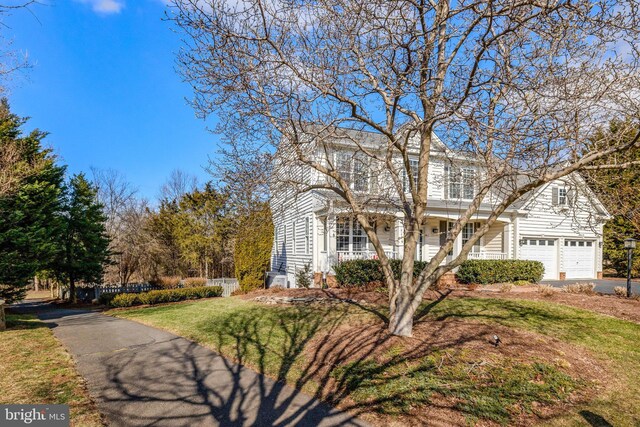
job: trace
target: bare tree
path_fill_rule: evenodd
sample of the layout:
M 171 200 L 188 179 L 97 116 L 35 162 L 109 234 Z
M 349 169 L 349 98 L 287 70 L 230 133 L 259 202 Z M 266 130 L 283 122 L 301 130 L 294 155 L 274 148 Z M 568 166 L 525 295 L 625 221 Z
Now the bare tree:
M 198 185 L 198 181 L 196 177 L 181 170 L 175 168 L 171 173 L 167 181 L 162 186 L 160 192 L 160 199 L 169 202 L 174 201 L 178 201 L 186 194 L 196 189 Z
M 19 9 L 30 10 L 28 7 L 38 3 L 34 0 L 25 0 L 0 4 L 0 95 L 6 94 L 8 82 L 15 76 L 16 72 L 29 68 L 30 64 L 26 55 L 11 49 L 11 40 L 7 38 L 4 32 L 6 25 L 1 20 L 12 12 Z
M 195 88 L 194 108 L 203 116 L 215 112 L 220 116 L 219 130 L 238 151 L 273 154 L 276 185 L 286 185 L 298 192 L 325 188 L 345 202 L 366 233 L 380 258 L 389 291 L 390 332 L 404 336 L 412 335 L 413 316 L 425 291 L 446 273 L 459 266 L 476 243 L 505 210 L 524 195 L 555 179 L 563 178 L 623 150 L 638 148 L 638 139 L 586 143 L 595 127 L 624 114 L 639 117 L 638 38 L 640 10 L 636 1 L 499 0 L 451 2 L 447 0 L 333 0 L 309 2 L 249 0 L 238 2 L 222 0 L 174 0 L 169 16 L 185 34 L 185 47 L 178 56 L 184 78 Z M 483 166 L 470 204 L 451 206 L 460 212 L 437 252 L 416 280 L 412 277 L 417 243 L 429 203 L 429 168 L 435 156 Z M 402 211 L 404 224 L 402 274 L 396 282 L 367 207 L 374 205 Z M 353 169 L 346 171 L 334 160 L 342 139 L 358 147 L 351 157 L 378 180 L 375 194 L 355 190 Z M 446 262 L 455 240 L 482 205 L 490 202 L 493 212 L 466 242 L 458 256 Z M 314 170 L 320 178 L 310 183 L 303 171 Z M 365 131 L 372 137 L 363 139 L 352 130 Z M 434 134 L 443 135 L 446 147 Z
M 124 175 L 114 170 L 100 170 L 92 167 L 93 180 L 98 189 L 98 199 L 104 208 L 104 212 L 107 217 L 106 230 L 110 240 L 111 263 L 105 270 L 105 281 L 112 283 L 126 284 L 140 271 L 142 263 L 146 256 L 144 243 L 147 237 L 145 228 L 148 215 L 148 204 L 143 200 L 138 199 L 137 191 Z

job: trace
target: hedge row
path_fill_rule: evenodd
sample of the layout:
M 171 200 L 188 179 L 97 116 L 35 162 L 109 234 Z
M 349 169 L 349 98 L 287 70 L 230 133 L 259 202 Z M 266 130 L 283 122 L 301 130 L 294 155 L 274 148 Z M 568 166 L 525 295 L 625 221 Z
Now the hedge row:
M 544 274 L 544 266 L 540 261 L 518 260 L 467 260 L 458 268 L 457 275 L 458 280 L 464 283 L 486 284 L 499 283 L 511 283 L 517 281 L 526 281 L 534 283 L 539 282 L 542 278 Z
M 361 286 L 375 282 L 384 282 L 384 276 L 382 270 L 381 265 L 379 260 L 353 260 L 341 262 L 333 268 L 336 274 L 336 280 L 340 286 L 349 287 Z M 390 266 L 396 279 L 399 280 L 402 260 L 390 260 Z M 414 269 L 413 276 L 416 278 L 428 263 L 417 260 L 414 264 Z
M 107 293 L 100 295 L 100 302 L 115 307 L 129 307 L 144 304 L 152 305 L 156 304 L 211 297 L 220 297 L 224 291 L 221 286 L 211 286 L 209 287 L 199 287 L 176 289 L 156 290 L 140 293 L 125 293 L 111 294 Z
M 467 260 L 460 266 L 456 275 L 459 281 L 466 283 L 488 284 L 495 283 L 512 283 L 518 281 L 538 282 L 542 279 L 544 272 L 544 266 L 540 261 L 517 260 Z M 354 287 L 366 285 L 375 282 L 385 283 L 381 265 L 379 260 L 352 260 L 342 262 L 334 267 L 338 284 L 344 287 Z M 400 279 L 401 260 L 390 260 L 390 265 L 396 280 Z M 428 262 L 416 261 L 414 265 L 413 278 L 417 277 L 426 266 Z

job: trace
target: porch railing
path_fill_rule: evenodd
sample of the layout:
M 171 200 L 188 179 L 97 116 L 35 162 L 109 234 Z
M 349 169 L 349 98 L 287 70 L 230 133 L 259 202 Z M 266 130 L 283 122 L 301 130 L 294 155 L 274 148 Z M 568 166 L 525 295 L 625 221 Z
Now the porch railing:
M 489 252 L 484 252 L 473 252 L 469 253 L 467 257 L 468 259 L 485 260 L 502 260 L 507 259 L 507 253 Z
M 379 257 L 375 251 L 357 251 L 353 252 L 339 251 L 337 253 L 338 262 L 353 260 L 374 259 L 378 259 Z M 396 259 L 398 254 L 394 251 L 385 251 L 387 258 L 392 259 Z

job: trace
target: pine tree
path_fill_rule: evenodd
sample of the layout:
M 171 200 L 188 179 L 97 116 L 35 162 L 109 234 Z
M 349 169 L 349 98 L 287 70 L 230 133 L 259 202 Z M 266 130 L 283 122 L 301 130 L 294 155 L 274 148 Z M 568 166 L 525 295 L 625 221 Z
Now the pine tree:
M 56 241 L 60 231 L 60 214 L 61 206 L 60 197 L 62 190 L 65 168 L 57 165 L 55 157 L 49 149 L 43 149 L 41 142 L 47 133 L 35 130 L 24 137 L 21 128 L 27 120 L 12 114 L 6 100 L 1 100 L 0 105 L 0 154 L 11 153 L 11 157 L 6 157 L 0 170 L 4 182 L 11 183 L 9 191 L 4 191 L 0 196 L 0 297 L 10 303 L 24 298 L 28 282 L 40 271 L 48 268 L 54 260 L 57 249 Z
M 77 282 L 101 283 L 104 267 L 108 261 L 109 253 L 108 249 L 109 243 L 105 229 L 106 218 L 102 206 L 97 199 L 97 189 L 89 183 L 83 174 L 72 176 L 68 186 L 65 203 L 63 231 L 61 237 L 61 250 L 56 268 L 60 278 L 69 284 L 70 298 L 74 303 L 76 299 L 75 290 Z

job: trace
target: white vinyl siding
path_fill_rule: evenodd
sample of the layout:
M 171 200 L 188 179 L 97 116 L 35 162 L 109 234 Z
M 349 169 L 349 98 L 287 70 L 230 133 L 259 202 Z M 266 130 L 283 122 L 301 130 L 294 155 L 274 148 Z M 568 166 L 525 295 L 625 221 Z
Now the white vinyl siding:
M 602 249 L 597 243 L 602 240 L 603 224 L 596 225 L 593 221 L 594 209 L 585 196 L 577 194 L 561 180 L 547 184 L 536 197 L 523 207 L 529 212 L 526 216 L 518 219 L 518 236 L 514 236 L 515 249 L 519 252 L 515 255 L 522 260 L 522 246 L 518 245 L 518 239 L 529 236 L 541 238 L 561 239 L 558 244 L 558 272 L 568 273 L 566 278 L 570 278 L 567 270 L 573 260 L 573 256 L 570 252 L 568 260 L 564 242 L 568 240 L 576 240 L 592 241 L 593 251 L 589 256 L 593 258 L 593 273 L 588 277 L 582 278 L 595 278 L 598 271 L 602 271 Z M 560 189 L 566 189 L 566 205 L 560 205 Z

